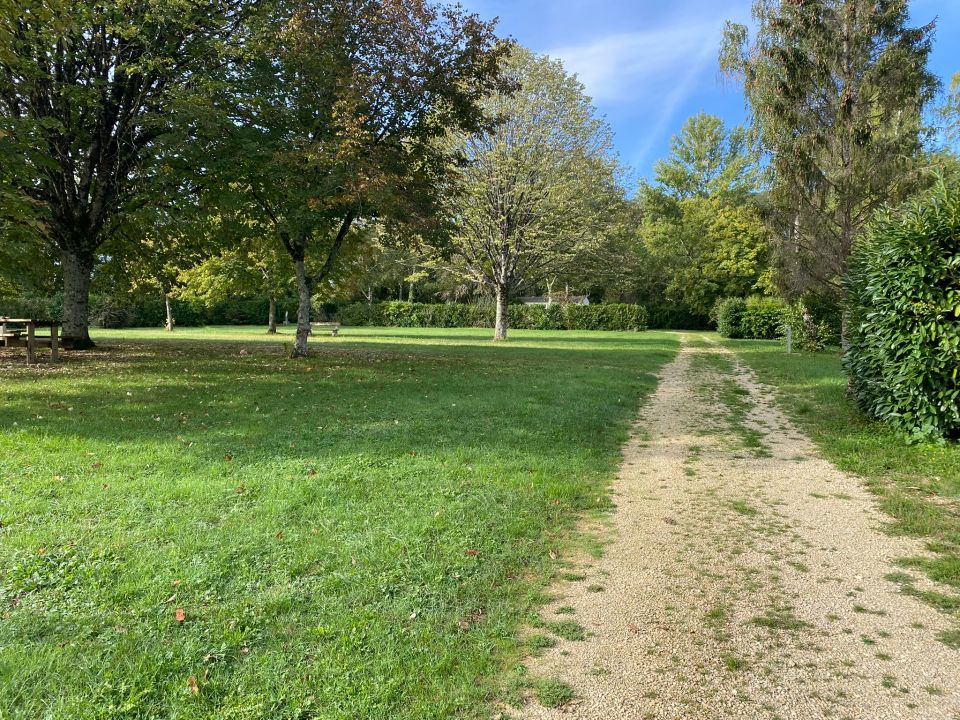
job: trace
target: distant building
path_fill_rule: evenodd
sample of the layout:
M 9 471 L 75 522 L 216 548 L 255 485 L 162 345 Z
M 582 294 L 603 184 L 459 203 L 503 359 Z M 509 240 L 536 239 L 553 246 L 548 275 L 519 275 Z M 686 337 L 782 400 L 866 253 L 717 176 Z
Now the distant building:
M 569 295 L 561 294 L 554 296 L 534 296 L 520 297 L 519 300 L 522 304 L 529 305 L 549 305 L 554 303 L 561 304 L 588 305 L 591 304 L 587 295 Z

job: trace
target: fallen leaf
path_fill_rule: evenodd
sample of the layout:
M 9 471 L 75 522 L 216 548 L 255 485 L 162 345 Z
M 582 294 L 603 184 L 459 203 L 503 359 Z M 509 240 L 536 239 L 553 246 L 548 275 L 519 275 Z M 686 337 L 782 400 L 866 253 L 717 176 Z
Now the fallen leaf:
M 184 623 L 186 616 L 185 611 L 181 608 L 176 608 L 175 613 L 175 619 L 177 623 Z
M 195 695 L 199 694 L 199 687 L 196 680 L 195 676 L 191 675 L 188 680 L 187 687 L 191 693 L 191 694 Z
M 232 461 L 233 457 L 232 455 L 228 454 L 224 456 L 224 459 L 227 461 Z
M 555 552 L 551 551 L 549 554 L 550 559 L 553 560 L 557 560 L 557 556 L 558 557 Z
M 280 531 L 276 533 L 276 538 L 278 539 L 282 539 L 283 537 L 283 531 Z
M 475 549 L 467 549 L 464 553 L 468 556 L 477 556 L 479 555 L 479 551 Z
M 182 581 L 179 579 L 175 579 L 172 583 L 173 586 L 178 586 L 180 585 Z
M 629 631 L 635 634 L 639 634 L 641 630 L 639 626 L 633 623 L 629 623 L 627 626 Z

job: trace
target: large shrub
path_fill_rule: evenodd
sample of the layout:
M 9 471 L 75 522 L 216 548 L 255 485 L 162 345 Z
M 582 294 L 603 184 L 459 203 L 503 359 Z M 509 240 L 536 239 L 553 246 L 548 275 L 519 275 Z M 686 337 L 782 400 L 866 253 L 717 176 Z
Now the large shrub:
M 716 324 L 718 332 L 721 336 L 734 339 L 774 339 L 782 336 L 790 315 L 790 309 L 782 299 L 754 296 L 747 298 L 725 298 L 718 301 L 711 311 L 711 320 Z
M 916 438 L 960 437 L 960 390 L 957 383 L 960 370 L 960 185 L 948 185 L 942 180 L 921 199 L 897 210 L 881 210 L 858 240 L 851 257 L 847 288 L 850 313 L 850 344 L 844 359 L 855 401 L 867 414 L 887 422 Z
M 0 316 L 39 319 L 46 319 L 62 321 L 63 317 L 63 311 L 62 294 L 48 297 L 41 297 L 25 296 L 0 299 Z M 91 304 L 95 300 L 91 298 Z
M 746 299 L 744 308 L 740 319 L 741 325 L 742 337 L 752 339 L 774 339 L 782 336 L 789 313 L 788 305 L 780 298 L 758 297 L 751 297 Z
M 746 308 L 746 301 L 742 298 L 725 298 L 716 303 L 711 313 L 717 326 L 718 333 L 723 337 L 735 339 L 743 338 L 742 318 Z

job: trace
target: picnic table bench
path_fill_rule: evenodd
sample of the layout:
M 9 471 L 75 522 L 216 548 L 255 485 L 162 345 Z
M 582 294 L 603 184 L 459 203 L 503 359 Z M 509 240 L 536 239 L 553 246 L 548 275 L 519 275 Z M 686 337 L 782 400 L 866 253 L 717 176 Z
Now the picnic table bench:
M 48 346 L 51 350 L 51 358 L 55 363 L 59 358 L 59 333 L 60 321 L 48 320 L 0 317 L 0 338 L 5 348 L 16 347 L 27 347 L 27 362 L 33 364 L 37 363 L 36 346 Z M 44 328 L 49 328 L 49 335 L 37 336 L 36 331 L 37 327 Z
M 340 322 L 315 322 L 311 323 L 311 330 L 330 330 L 330 335 L 334 337 L 338 336 L 340 326 Z

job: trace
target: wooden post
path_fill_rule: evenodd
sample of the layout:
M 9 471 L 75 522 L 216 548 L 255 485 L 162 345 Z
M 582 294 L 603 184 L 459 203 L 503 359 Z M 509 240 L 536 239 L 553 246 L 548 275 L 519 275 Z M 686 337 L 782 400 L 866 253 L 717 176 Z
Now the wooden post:
M 787 354 L 792 354 L 792 327 L 788 326 L 786 328 L 786 350 Z
M 26 324 L 27 328 L 27 362 L 31 364 L 36 364 L 37 360 L 35 346 L 35 324 L 31 321 Z
M 7 331 L 7 327 L 5 322 L 0 324 L 0 336 L 3 336 L 4 347 L 9 347 L 10 343 L 10 339 L 6 337 Z
M 56 322 L 52 322 L 50 330 L 51 344 L 51 362 L 57 362 L 59 358 L 59 350 L 58 339 L 59 327 Z

